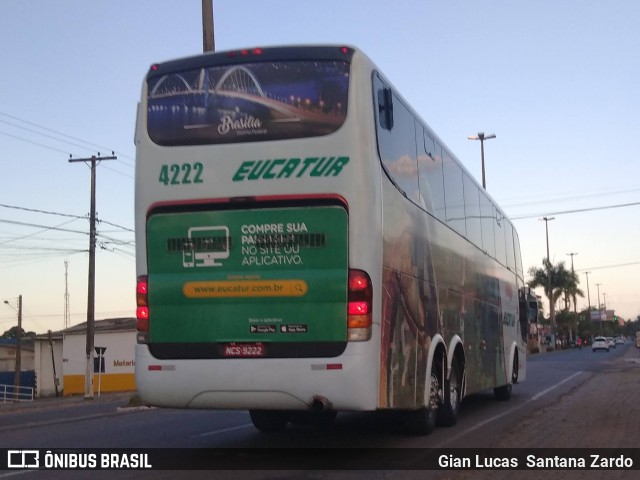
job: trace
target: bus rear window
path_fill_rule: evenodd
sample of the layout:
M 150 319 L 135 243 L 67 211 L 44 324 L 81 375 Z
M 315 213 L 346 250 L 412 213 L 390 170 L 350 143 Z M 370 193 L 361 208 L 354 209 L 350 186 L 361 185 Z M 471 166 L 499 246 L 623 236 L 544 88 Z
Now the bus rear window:
M 343 124 L 346 115 L 349 79 L 349 63 L 344 61 L 288 61 L 240 64 L 208 67 L 170 73 L 148 79 L 148 134 L 155 143 L 166 146 L 216 144 L 274 140 L 319 136 L 334 132 Z

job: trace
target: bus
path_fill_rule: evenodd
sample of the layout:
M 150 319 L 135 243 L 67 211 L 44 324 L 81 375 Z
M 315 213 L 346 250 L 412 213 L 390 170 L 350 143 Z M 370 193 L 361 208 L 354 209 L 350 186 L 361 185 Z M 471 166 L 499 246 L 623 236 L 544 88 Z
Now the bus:
M 248 410 L 254 426 L 261 431 L 281 431 L 294 416 L 334 418 L 335 412 L 394 411 L 409 433 L 428 434 L 437 425 L 454 425 L 464 396 L 492 388 L 497 399 L 509 399 L 513 384 L 525 380 L 529 313 L 517 233 L 501 209 L 364 53 L 351 46 L 276 46 L 211 53 L 151 65 L 143 84 L 136 125 L 135 215 L 137 260 L 137 311 L 136 384 L 141 398 L 153 406 Z

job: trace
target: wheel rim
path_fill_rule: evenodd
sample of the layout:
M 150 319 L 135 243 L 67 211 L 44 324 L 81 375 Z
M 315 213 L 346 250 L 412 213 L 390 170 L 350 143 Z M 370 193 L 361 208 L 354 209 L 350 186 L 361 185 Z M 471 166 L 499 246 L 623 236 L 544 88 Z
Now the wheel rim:
M 429 402 L 429 410 L 436 410 L 439 404 L 441 393 L 440 395 L 439 381 L 435 373 L 432 373 L 431 376 Z
M 460 402 L 460 395 L 459 391 L 460 391 L 456 368 L 452 368 L 450 375 L 449 384 L 450 388 L 449 389 L 449 393 L 450 403 L 453 410 L 457 412 Z

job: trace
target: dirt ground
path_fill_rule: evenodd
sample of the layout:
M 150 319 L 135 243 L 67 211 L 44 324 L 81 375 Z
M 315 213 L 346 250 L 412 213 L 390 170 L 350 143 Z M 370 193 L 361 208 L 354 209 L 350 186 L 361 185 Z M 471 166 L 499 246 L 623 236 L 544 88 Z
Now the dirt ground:
M 596 374 L 572 392 L 570 396 L 563 397 L 559 403 L 543 410 L 536 411 L 521 422 L 516 431 L 509 431 L 501 443 L 499 447 L 516 446 L 535 448 L 640 448 L 640 350 L 629 345 L 624 357 L 609 361 L 606 373 Z M 530 427 L 537 422 L 544 423 L 544 429 Z
M 624 356 L 610 360 L 605 372 L 594 374 L 585 382 L 552 406 L 532 412 L 515 427 L 506 431 L 500 443 L 492 446 L 498 448 L 632 448 L 640 451 L 640 349 L 628 346 Z M 508 471 L 504 470 L 452 472 L 448 475 L 438 475 L 438 479 L 449 480 L 483 479 L 500 480 L 538 480 L 542 479 L 565 480 L 582 480 L 601 479 L 612 480 L 640 478 L 640 470 L 631 471 L 604 469 L 599 471 L 569 470 Z

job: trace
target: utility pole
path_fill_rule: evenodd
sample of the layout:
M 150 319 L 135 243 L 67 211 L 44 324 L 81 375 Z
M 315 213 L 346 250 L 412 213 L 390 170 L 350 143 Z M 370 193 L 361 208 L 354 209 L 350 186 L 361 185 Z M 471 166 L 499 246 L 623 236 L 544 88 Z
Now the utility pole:
M 89 258 L 88 291 L 87 321 L 86 350 L 87 362 L 85 376 L 85 399 L 93 399 L 93 366 L 94 344 L 95 301 L 95 257 L 96 235 L 96 164 L 103 160 L 116 160 L 117 158 L 112 151 L 112 155 L 108 157 L 94 156 L 89 158 L 73 159 L 70 155 L 69 163 L 82 162 L 86 163 L 90 161 L 91 175 L 90 227 Z
M 544 217 L 540 220 L 545 220 L 546 238 L 547 262 L 547 275 L 548 291 L 550 306 L 550 336 L 553 343 L 552 347 L 554 350 L 556 346 L 555 343 L 555 307 L 553 299 L 552 285 L 551 276 L 551 267 L 549 245 L 548 222 L 555 219 L 555 217 Z
M 58 384 L 58 377 L 57 379 L 55 360 L 54 350 L 52 338 L 52 334 L 51 330 L 48 330 L 48 339 L 51 351 L 52 362 L 53 372 L 53 377 L 55 392 L 56 397 L 60 396 L 59 395 Z
M 70 311 L 69 302 L 68 279 L 68 267 L 69 263 L 68 260 L 64 260 L 65 272 L 65 283 L 64 306 L 64 318 L 63 329 L 67 329 L 69 327 Z
M 569 253 L 566 254 L 571 257 L 572 274 L 575 276 L 573 257 L 579 253 L 573 252 Z M 572 296 L 573 297 L 574 307 L 574 313 L 577 313 L 577 300 L 575 292 L 574 292 Z
M 16 351 L 15 374 L 15 392 L 16 398 L 19 398 L 20 379 L 21 369 L 21 363 L 22 329 L 22 295 L 18 295 L 18 329 L 16 337 Z
M 203 35 L 203 52 L 214 52 L 215 50 L 214 21 L 213 23 L 213 0 L 202 0 L 202 13 Z
M 22 331 L 22 295 L 18 295 L 18 307 L 17 311 L 18 315 L 18 328 L 16 332 L 16 358 L 15 363 L 14 386 L 14 400 L 19 402 L 20 396 L 19 392 L 20 388 L 21 361 Z M 4 303 L 10 306 L 15 310 L 15 308 L 6 299 Z

